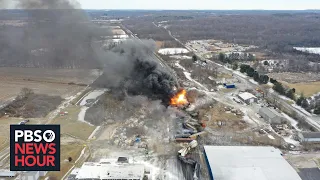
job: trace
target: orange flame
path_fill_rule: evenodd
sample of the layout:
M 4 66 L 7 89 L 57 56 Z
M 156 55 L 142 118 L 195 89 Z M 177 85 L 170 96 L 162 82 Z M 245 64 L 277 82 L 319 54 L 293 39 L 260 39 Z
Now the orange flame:
M 172 96 L 170 103 L 172 105 L 179 106 L 183 105 L 181 106 L 188 104 L 188 101 L 186 95 L 187 94 L 186 90 L 182 89 L 184 90 L 180 90 L 173 98 Z

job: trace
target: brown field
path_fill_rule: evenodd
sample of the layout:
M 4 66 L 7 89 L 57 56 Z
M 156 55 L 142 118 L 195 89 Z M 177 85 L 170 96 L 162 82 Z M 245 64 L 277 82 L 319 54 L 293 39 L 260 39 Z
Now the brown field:
M 200 114 L 204 113 L 208 115 L 209 115 L 210 119 L 207 123 L 208 127 L 210 127 L 214 129 L 218 128 L 221 129 L 229 130 L 233 130 L 237 131 L 238 130 L 242 130 L 246 128 L 248 126 L 241 121 L 242 117 L 243 116 L 238 116 L 232 113 L 228 113 L 224 111 L 224 105 L 222 104 L 218 104 L 211 108 L 211 109 L 200 112 Z M 218 121 L 226 122 L 226 126 L 224 126 L 220 128 L 217 124 Z
M 60 171 L 54 172 L 47 172 L 49 173 L 45 176 L 48 177 L 54 177 L 57 179 L 62 179 L 62 178 L 69 170 L 74 164 L 74 163 L 78 158 L 81 152 L 84 147 L 84 145 L 79 143 L 71 143 L 67 145 L 61 145 L 60 149 L 61 155 L 60 154 L 61 160 L 61 162 Z M 65 161 L 68 157 L 72 157 L 72 162 Z
M 1 150 L 9 145 L 9 136 L 10 124 L 17 124 L 24 119 L 20 118 L 4 117 L 3 117 L 1 118 L 0 119 L 0 150 Z M 36 124 L 42 121 L 42 119 L 30 118 L 30 122 L 27 124 Z
M 271 78 L 275 79 L 279 81 L 284 81 L 288 83 L 300 83 L 311 82 L 315 82 L 320 81 L 320 74 L 318 73 L 295 73 L 285 72 L 283 73 L 270 73 L 267 75 Z
M 89 84 L 98 77 L 98 73 L 93 70 L 85 70 L 77 69 L 73 70 L 67 69 L 59 69 L 55 70 L 51 69 L 29 68 L 16 68 L 0 67 L 0 103 L 7 101 L 18 95 L 21 89 L 25 87 L 32 89 L 36 93 L 61 96 L 63 98 L 73 95 L 85 87 L 73 84 L 71 83 L 82 84 Z
M 320 92 L 320 82 L 319 81 L 317 82 L 298 83 L 287 83 L 285 82 L 283 83 L 291 88 L 295 88 L 296 89 L 296 93 L 298 94 L 302 93 L 305 95 L 303 96 L 309 97 L 315 94 Z
M 57 116 L 52 122 L 52 124 L 60 124 L 62 134 L 70 135 L 74 137 L 78 138 L 82 140 L 87 140 L 88 138 L 94 130 L 96 126 L 92 126 L 86 123 L 79 121 L 78 120 L 78 115 L 80 111 L 80 107 L 71 105 L 70 106 L 64 109 L 63 111 L 67 111 L 68 113 L 68 115 L 64 116 Z
M 97 70 L 81 69 L 55 69 L 33 68 L 20 68 L 4 67 L 0 67 L 0 75 L 1 79 L 0 80 L 5 80 L 3 79 L 10 80 L 10 79 L 17 80 L 26 80 L 30 79 L 30 81 L 48 82 L 59 83 L 71 83 L 71 82 L 79 84 L 87 84 L 91 83 L 94 79 L 98 77 L 97 72 Z

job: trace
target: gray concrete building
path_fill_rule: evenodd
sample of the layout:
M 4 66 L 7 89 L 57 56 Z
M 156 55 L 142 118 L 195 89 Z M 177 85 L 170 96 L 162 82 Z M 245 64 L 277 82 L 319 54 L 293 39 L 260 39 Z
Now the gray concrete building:
M 265 107 L 261 107 L 259 111 L 259 115 L 263 117 L 261 118 L 264 118 L 264 120 L 271 124 L 280 124 L 284 121 L 285 121 L 284 117 L 278 112 L 274 109 Z
M 320 143 L 320 132 L 299 132 L 298 137 L 300 142 L 318 143 Z

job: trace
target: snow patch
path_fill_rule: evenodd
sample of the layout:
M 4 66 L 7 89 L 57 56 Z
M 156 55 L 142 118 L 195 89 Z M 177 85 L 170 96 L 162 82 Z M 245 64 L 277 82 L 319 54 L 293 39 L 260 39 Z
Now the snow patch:
M 96 133 L 101 127 L 102 126 L 97 126 L 95 129 L 88 138 L 89 140 L 94 138 L 94 137 Z
M 87 94 L 82 100 L 80 104 L 80 106 L 84 106 L 87 102 L 88 99 L 94 99 L 94 100 L 98 97 L 102 95 L 103 93 L 107 91 L 107 89 L 102 89 L 98 90 L 95 90 Z
M 292 106 L 300 111 L 308 116 L 312 116 L 312 114 L 311 114 L 303 108 L 299 106 L 296 104 L 292 104 Z
M 268 136 L 267 134 L 268 138 L 269 138 L 274 140 L 275 139 L 272 135 L 268 134 Z
M 293 48 L 299 51 L 310 53 L 315 54 L 320 54 L 320 47 L 295 47 Z
M 181 69 L 185 71 L 187 70 L 182 66 L 179 64 L 179 61 L 175 63 L 175 67 L 176 66 Z
M 247 78 L 247 76 L 239 71 L 233 71 L 233 73 L 244 78 Z
M 260 84 L 252 79 L 249 79 L 250 82 L 256 85 L 258 85 Z
M 125 39 L 129 37 L 129 36 L 125 34 L 123 35 L 114 35 L 113 38 L 116 39 Z
M 181 54 L 182 54 L 190 52 L 186 49 L 184 48 L 165 48 L 161 49 L 157 52 L 164 55 L 168 55 Z
M 181 55 L 173 55 L 168 57 L 171 57 L 169 58 L 178 59 L 192 59 L 192 57 L 191 56 Z
M 267 85 L 269 86 L 273 86 L 274 84 L 270 82 L 268 82 Z
M 298 126 L 298 122 L 297 121 L 286 114 L 282 112 L 281 114 L 285 117 L 296 130 L 301 131 Z
M 85 120 L 85 115 L 88 108 L 89 110 L 89 107 L 84 106 L 82 107 L 81 108 L 81 109 L 78 115 L 78 120 L 82 122 L 86 123 L 92 126 L 94 126 L 92 124 L 86 121 Z
M 287 101 L 294 102 L 293 100 L 285 96 L 279 94 L 278 96 L 282 99 Z
M 296 146 L 300 145 L 300 142 L 293 139 L 291 134 L 289 137 L 283 137 L 284 140 L 288 143 L 292 144 Z

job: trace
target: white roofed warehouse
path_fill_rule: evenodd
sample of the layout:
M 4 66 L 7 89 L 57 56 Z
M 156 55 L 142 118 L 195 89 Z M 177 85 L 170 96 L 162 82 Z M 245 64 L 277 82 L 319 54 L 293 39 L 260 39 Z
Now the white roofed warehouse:
M 238 96 L 241 100 L 247 104 L 250 104 L 254 102 L 257 102 L 257 97 L 250 93 L 246 92 L 238 94 Z
M 119 158 L 117 162 L 111 159 L 103 159 L 99 161 L 101 162 L 86 162 L 82 165 L 83 166 L 75 171 L 77 172 L 72 173 L 69 177 L 68 179 L 83 180 L 93 179 L 98 180 L 141 180 L 144 178 L 145 174 L 145 169 L 144 165 L 140 164 L 135 164 L 122 161 L 120 163 Z
M 281 155 L 281 151 L 272 147 L 246 146 L 204 146 L 204 153 L 207 163 L 209 171 L 209 176 L 211 180 L 302 180 L 298 174 L 294 169 Z

